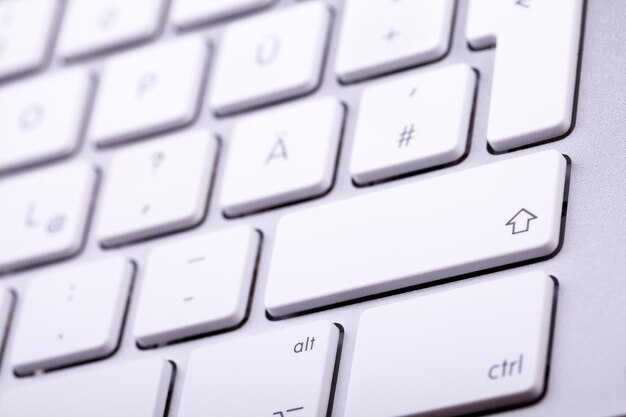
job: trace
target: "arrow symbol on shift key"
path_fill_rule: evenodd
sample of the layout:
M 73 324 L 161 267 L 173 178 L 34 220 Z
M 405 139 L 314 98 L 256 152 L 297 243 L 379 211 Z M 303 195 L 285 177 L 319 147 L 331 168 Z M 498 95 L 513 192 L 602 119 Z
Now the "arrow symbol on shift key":
M 516 234 L 523 233 L 529 231 L 531 221 L 537 219 L 538 217 L 529 211 L 522 207 L 506 224 L 506 226 L 512 226 L 512 234 Z

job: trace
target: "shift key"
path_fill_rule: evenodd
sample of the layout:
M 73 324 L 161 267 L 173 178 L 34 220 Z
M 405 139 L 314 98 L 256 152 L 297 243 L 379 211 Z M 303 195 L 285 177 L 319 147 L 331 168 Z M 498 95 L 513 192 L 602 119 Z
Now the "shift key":
M 549 150 L 483 166 L 384 189 L 348 199 L 288 214 L 279 221 L 272 251 L 265 301 L 266 308 L 271 317 L 285 316 L 402 288 L 552 255 L 559 248 L 563 207 L 567 177 L 567 159 L 557 151 Z

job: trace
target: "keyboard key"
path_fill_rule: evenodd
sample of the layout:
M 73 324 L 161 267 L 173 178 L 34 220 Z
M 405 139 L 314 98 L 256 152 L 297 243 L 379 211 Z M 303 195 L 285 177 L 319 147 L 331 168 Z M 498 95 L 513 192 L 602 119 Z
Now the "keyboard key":
M 338 327 L 329 322 L 323 321 L 251 337 L 237 341 L 198 348 L 192 353 L 186 375 L 178 417 L 213 416 L 227 417 L 258 416 L 299 417 L 326 417 L 333 373 L 340 334 Z
M 543 272 L 535 272 L 459 288 L 367 310 L 361 315 L 347 397 L 345 417 L 414 416 L 455 416 L 513 406 L 537 400 L 544 392 L 555 287 L 553 280 Z
M 0 266 L 0 271 L 4 272 L 32 265 L 69 257 L 79 252 L 82 246 L 90 212 L 90 208 L 97 178 L 95 170 L 84 164 L 70 164 L 33 172 L 26 175 L 10 178 L 0 182 Z
M 15 417 L 53 416 L 74 417 L 99 417 L 122 416 L 145 417 L 162 417 L 165 413 L 169 389 L 174 372 L 172 364 L 160 358 L 151 358 L 118 365 L 77 370 L 71 374 L 47 375 L 30 383 L 6 390 L 0 398 L 0 415 Z
M 296 104 L 262 113 L 237 121 L 229 146 L 230 146 L 221 198 L 222 207 L 227 216 L 236 216 L 320 195 L 329 190 L 333 181 L 344 111 L 343 106 L 331 97 Z
M 234 327 L 240 324 L 246 316 L 248 303 L 260 240 L 260 235 L 249 227 L 241 226 L 234 228 L 177 241 L 156 247 L 149 255 L 134 330 L 139 345 L 147 347 Z
M 93 83 L 87 73 L 79 70 L 72 70 L 3 87 L 0 91 L 0 171 L 6 171 L 68 156 L 77 149 L 81 136 Z
M 506 3 L 496 0 L 469 0 L 467 5 L 468 9 L 468 13 L 466 29 L 466 36 L 469 44 L 472 49 L 483 49 L 495 46 L 496 42 L 496 33 L 497 19 L 492 18 L 502 13 L 499 9 L 502 4 L 506 8 Z
M 203 91 L 203 85 L 208 48 L 199 38 L 185 38 L 117 56 L 107 63 L 96 102 L 90 132 L 90 139 L 99 145 L 106 145 L 118 143 L 183 126 L 189 123 L 195 118 Z
M 454 12 L 454 0 L 428 0 L 406 1 L 376 0 L 365 1 L 361 0 L 347 0 L 345 4 L 337 57 L 336 70 L 341 81 L 351 82 L 436 60 L 444 56 L 448 52 Z
M 17 374 L 26 375 L 39 370 L 45 370 L 105 357 L 113 353 L 118 344 L 133 274 L 132 263 L 122 258 L 111 258 L 103 260 L 46 271 L 29 283 L 21 305 L 12 352 L 11 360 Z
M 166 4 L 164 0 L 69 0 L 59 43 L 59 52 L 61 56 L 67 59 L 79 58 L 96 53 L 145 41 L 155 36 L 159 31 Z
M 59 8 L 57 0 L 10 0 L 0 2 L 0 79 L 35 71 L 44 65 L 49 55 Z
M 350 171 L 356 183 L 365 184 L 424 169 L 453 162 L 462 157 L 466 151 L 476 80 L 476 74 L 465 64 L 458 64 L 445 68 L 376 85 L 365 90 L 362 97 L 354 139 Z
M 289 214 L 279 220 L 274 240 L 265 299 L 267 311 L 273 316 L 282 316 L 406 287 L 550 255 L 554 253 L 559 244 L 567 165 L 566 159 L 558 152 L 550 150 L 375 192 Z
M 11 314 L 14 302 L 14 296 L 12 292 L 6 288 L 0 288 L 0 355 L 1 355 L 4 349 L 7 333 L 9 326 L 9 321 Z M 0 364 L 2 363 L 2 357 L 0 356 Z
M 217 151 L 217 141 L 202 129 L 181 133 L 123 150 L 115 155 L 104 179 L 103 194 L 98 229 L 98 236 L 102 244 L 107 247 L 122 244 L 194 226 L 203 219 L 206 209 L 214 163 Z
M 173 20 L 176 26 L 180 29 L 184 29 L 212 22 L 265 7 L 275 2 L 277 0 L 207 0 L 200 2 L 196 0 L 174 0 L 173 7 Z
M 308 93 L 317 87 L 320 80 L 330 22 L 330 10 L 320 2 L 309 2 L 272 13 L 268 13 L 229 25 L 223 34 L 220 48 L 217 53 L 217 61 L 211 89 L 211 104 L 218 114 L 223 115 Z
M 582 17 L 583 0 L 574 0 L 562 2 L 533 2 L 523 1 L 511 2 L 500 10 L 500 15 L 496 17 L 494 12 L 489 17 L 498 19 L 497 42 L 487 133 L 488 142 L 493 150 L 500 152 L 555 138 L 567 133 L 571 127 L 573 114 Z

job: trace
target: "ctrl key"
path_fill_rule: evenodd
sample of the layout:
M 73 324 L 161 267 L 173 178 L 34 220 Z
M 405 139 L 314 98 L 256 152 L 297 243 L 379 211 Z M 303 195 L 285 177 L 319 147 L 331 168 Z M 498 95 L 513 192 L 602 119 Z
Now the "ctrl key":
M 554 300 L 556 292 L 555 280 L 542 272 L 533 272 L 441 292 L 368 310 L 361 316 L 349 384 L 345 417 L 455 416 L 520 405 L 538 400 L 544 394 Z
M 225 343 L 202 347 L 192 353 L 186 374 L 178 417 L 216 416 L 225 417 L 259 416 L 276 417 L 327 417 L 333 374 L 340 338 L 340 328 L 329 322 L 321 321 Z

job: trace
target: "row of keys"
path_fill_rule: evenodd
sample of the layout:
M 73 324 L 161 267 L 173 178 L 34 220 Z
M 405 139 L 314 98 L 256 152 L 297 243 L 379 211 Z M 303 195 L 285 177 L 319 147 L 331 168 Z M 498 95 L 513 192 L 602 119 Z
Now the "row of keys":
M 135 341 L 142 347 L 150 347 L 233 328 L 241 324 L 246 317 L 260 242 L 260 234 L 247 227 L 239 226 L 157 247 L 150 253 L 142 279 L 134 328 Z M 28 284 L 19 305 L 12 348 L 9 353 L 9 361 L 18 375 L 29 375 L 41 370 L 49 370 L 107 357 L 117 349 L 136 268 L 132 262 L 120 257 L 112 257 L 101 260 L 48 270 L 44 275 L 34 277 Z M 3 332 L 11 303 L 10 292 L 0 292 L 0 328 Z
M 548 255 L 554 251 L 559 240 L 561 204 L 564 198 L 566 161 L 558 152 L 549 151 L 371 194 L 315 209 L 292 213 L 279 221 L 266 305 L 272 314 L 283 315 L 439 278 Z M 97 238 L 103 246 L 112 247 L 192 227 L 204 219 L 210 192 L 218 141 L 203 131 L 195 130 L 140 144 L 121 151 L 113 158 L 103 179 L 102 196 L 95 218 Z M 320 99 L 262 116 L 258 115 L 243 122 L 238 129 L 226 160 L 227 167 L 220 196 L 226 215 L 238 215 L 319 195 L 332 185 L 343 108 L 331 99 Z M 81 249 L 90 215 L 96 179 L 95 171 L 79 163 L 17 177 L 0 185 L 0 195 L 5 203 L 0 224 L 12 239 L 0 239 L 0 271 L 7 271 L 71 256 Z M 415 247 L 428 246 L 428 229 L 440 237 L 444 230 L 458 243 L 464 238 L 473 249 L 450 252 L 444 248 L 428 258 L 437 265 L 416 267 L 417 257 L 394 250 L 397 271 L 391 273 L 386 261 L 384 272 L 364 264 L 363 269 L 371 281 L 365 290 L 363 277 L 358 274 L 344 274 L 341 265 L 351 265 L 354 258 L 372 252 L 367 258 L 376 264 L 377 243 L 389 236 L 389 248 L 393 248 L 397 230 L 408 231 Z M 291 265 L 318 264 L 307 259 L 313 255 L 327 254 L 337 268 L 338 278 L 327 270 L 322 274 L 326 279 L 306 279 L 307 274 L 289 269 Z M 509 237 L 502 233 L 511 225 L 499 222 L 505 217 L 515 222 L 534 221 L 537 215 L 542 219 L 534 223 L 545 228 L 529 235 L 536 239 Z M 485 230 L 492 230 L 497 241 L 504 239 L 496 248 L 472 244 L 475 234 L 484 235 Z M 447 190 L 443 195 L 455 200 L 474 190 L 463 207 L 441 199 L 442 186 Z M 443 219 L 440 228 L 434 227 L 432 220 L 423 221 L 417 212 Z M 373 234 L 369 226 L 375 217 L 388 226 Z M 328 244 L 325 226 L 331 230 L 340 249 Z M 488 194 L 497 188 L 503 197 L 494 201 Z M 470 74 L 457 67 L 462 80 Z M 306 269 L 313 277 L 317 274 L 312 266 Z M 301 286 L 295 276 L 308 283 Z M 395 150 L 395 138 L 388 146 Z M 407 168 L 407 160 L 398 159 Z M 377 242 L 367 243 L 373 236 Z
M 502 29 L 497 54 L 487 138 L 490 145 L 495 151 L 504 151 L 562 135 L 570 129 L 572 121 L 581 9 L 581 1 L 570 3 L 565 13 L 558 7 L 527 7 L 497 8 L 517 30 Z M 210 90 L 210 105 L 219 114 L 230 114 L 311 92 L 319 84 L 330 25 L 330 10 L 320 2 L 304 4 L 238 22 L 226 27 L 216 55 L 215 69 Z M 96 100 L 92 121 L 87 135 L 90 141 L 102 146 L 126 141 L 190 124 L 196 116 L 206 73 L 208 47 L 201 39 L 191 37 L 122 55 L 108 62 L 102 76 L 102 84 Z M 6 170 L 68 155 L 75 149 L 79 134 L 75 130 L 84 118 L 84 105 L 89 88 L 74 80 L 77 93 L 68 99 L 61 94 L 49 94 L 51 89 L 62 90 L 61 80 L 42 80 L 38 83 L 15 87 L 3 95 L 5 102 L 19 95 L 20 106 L 13 106 L 0 123 L 6 125 L 2 130 L 4 156 L 0 163 L 0 170 Z M 367 51 L 367 59 L 379 56 L 371 49 L 352 44 L 370 39 L 363 35 L 363 24 L 372 13 L 364 2 L 347 2 L 337 65 L 342 66 L 344 51 Z M 431 2 L 379 2 L 380 15 L 409 16 L 403 8 L 424 8 L 414 16 L 438 16 L 445 21 L 451 19 L 452 1 Z M 483 5 L 469 9 L 468 35 L 481 46 L 482 32 L 495 33 L 486 14 L 493 9 Z M 563 30 L 546 42 L 535 36 L 526 36 L 553 21 L 558 21 Z M 64 125 L 45 128 L 46 115 L 52 107 L 62 107 Z M 424 50 L 435 50 L 448 43 L 447 31 L 422 37 L 430 46 Z M 445 163 L 458 158 L 461 143 L 456 148 L 431 160 Z M 527 67 L 545 54 L 552 62 L 540 71 Z M 397 62 L 414 65 L 401 54 L 394 58 L 381 53 L 381 62 Z M 355 176 L 357 182 L 371 181 L 369 172 L 358 172 Z M 449 87 L 438 92 L 438 96 L 452 96 L 457 89 Z M 26 141 L 21 139 L 44 136 L 53 138 Z M 409 122 L 406 135 L 418 128 Z M 376 166 L 360 167 L 358 162 L 356 169 L 376 170 Z M 426 25 L 413 25 L 407 27 L 428 30 Z M 363 68 L 376 69 L 378 64 L 370 63 Z M 412 51 L 408 56 L 419 57 L 421 52 Z M 406 169 L 392 168 L 389 173 Z M 63 126 L 70 126 L 73 130 L 63 130 Z M 447 27 L 438 23 L 433 28 Z
M 63 59 L 72 60 L 144 42 L 156 37 L 163 25 L 168 4 L 166 0 L 135 0 L 131 2 L 120 0 L 68 0 L 66 6 L 58 42 L 57 52 Z M 55 40 L 54 35 L 59 24 L 63 2 L 56 0 L 11 0 L 0 3 L 0 79 L 31 72 L 42 67 L 48 58 Z M 215 0 L 204 2 L 176 0 L 172 11 L 174 24 L 180 28 L 184 28 L 238 14 L 268 5 L 275 0 Z
M 59 36 L 58 54 L 65 59 L 72 59 L 143 41 L 151 38 L 158 33 L 167 1 L 161 0 L 137 0 L 130 2 L 119 0 L 70 0 L 67 5 Z M 33 71 L 42 67 L 50 54 L 59 22 L 63 2 L 59 0 L 11 0 L 0 3 L 0 79 Z
M 386 0 L 378 0 L 371 5 L 356 1 L 347 1 L 337 71 L 342 80 L 351 81 L 405 67 L 428 62 L 442 57 L 448 50 L 454 7 L 454 0 L 439 0 L 435 2 L 393 2 Z M 155 37 L 161 28 L 167 4 L 165 0 L 137 0 L 129 3 L 121 0 L 70 0 L 68 4 L 59 37 L 58 54 L 65 59 L 75 59 L 142 42 Z M 60 2 L 56 0 L 29 0 L 18 2 L 14 0 L 0 8 L 4 22 L 12 22 L 4 32 L 5 44 L 12 47 L 5 59 L 7 63 L 6 74 L 11 75 L 40 67 L 46 58 L 58 18 Z M 191 0 L 179 0 L 174 2 L 172 18 L 178 28 L 188 28 L 270 5 L 276 0 L 215 0 L 201 3 Z M 275 21 L 271 15 L 258 20 L 260 32 L 250 32 L 255 38 L 258 34 L 264 37 L 259 44 L 262 50 L 252 51 L 254 56 L 263 60 L 285 48 L 295 52 L 308 49 L 306 42 L 308 35 L 298 36 L 305 44 L 299 44 L 282 35 L 297 33 L 289 29 L 290 24 L 299 29 L 300 18 L 291 19 L 286 16 Z M 311 16 L 314 9 L 322 9 L 322 5 L 306 6 L 299 7 Z M 25 41 L 23 28 L 38 28 Z M 311 32 L 322 47 L 326 40 L 319 33 Z M 255 24 L 251 22 L 239 26 L 249 32 Z M 310 16 L 309 22 L 314 23 L 317 17 Z M 33 15 L 42 4 L 39 14 Z M 271 27 L 277 30 L 268 32 Z
M 394 415 L 432 415 L 449 416 L 486 411 L 494 408 L 517 406 L 537 400 L 545 391 L 556 287 L 555 280 L 542 272 L 533 272 L 444 291 L 367 310 L 360 317 L 344 412 L 347 417 L 374 417 Z M 325 417 L 332 408 L 332 383 L 342 337 L 341 327 L 325 321 L 321 321 L 224 343 L 200 347 L 191 353 L 181 387 L 182 393 L 176 415 L 182 417 L 204 415 L 234 417 L 254 415 L 288 417 L 308 416 Z M 0 399 L 0 414 L 16 417 L 50 414 L 72 417 L 91 415 L 97 410 L 105 415 L 161 416 L 166 405 L 173 371 L 172 363 L 155 357 L 110 367 L 103 365 L 75 370 L 73 374 L 49 374 L 30 384 L 6 391 Z
M 177 41 L 137 51 L 108 62 L 101 80 L 87 134 L 89 141 L 101 145 L 111 144 L 183 126 L 191 122 L 196 116 L 206 70 L 207 46 L 198 38 L 186 38 Z M 89 75 L 81 70 L 74 69 L 60 72 L 52 75 L 14 84 L 0 91 L 0 172 L 32 165 L 41 162 L 65 157 L 76 151 L 84 132 L 94 84 Z
M 476 79 L 469 67 L 458 65 L 378 84 L 365 90 L 359 112 L 351 170 L 356 183 L 364 184 L 456 161 L 465 154 Z M 233 158 L 228 165 L 230 174 L 224 203 L 226 214 L 235 215 L 323 193 L 329 188 L 342 118 L 338 105 L 326 100 L 302 103 L 241 119 L 231 137 Z M 191 70 L 201 64 L 203 45 L 194 41 L 168 45 L 158 51 L 147 50 L 132 55 L 130 60 L 115 61 L 108 68 L 95 109 L 89 136 L 97 143 L 106 144 L 186 124 L 194 117 L 202 72 Z M 93 85 L 86 74 L 77 69 L 28 83 L 14 85 L 0 94 L 0 170 L 7 170 L 69 155 L 76 150 L 86 115 L 84 110 Z M 259 182 L 271 182 L 261 176 L 258 154 L 265 155 L 265 165 L 277 166 L 272 161 L 291 158 L 299 169 L 290 173 L 299 190 L 308 181 L 314 190 L 292 198 L 280 180 L 274 181 L 280 189 L 272 191 L 259 187 Z M 179 83 L 180 70 L 157 65 L 167 56 L 177 56 L 176 62 L 187 62 L 189 71 Z M 298 152 L 290 152 L 287 136 L 297 137 Z M 151 65 L 160 68 L 158 74 L 142 71 Z M 276 177 L 285 178 L 285 170 L 274 170 Z M 309 166 L 309 180 L 300 177 L 306 174 L 304 166 Z M 256 188 L 260 197 L 250 195 Z M 255 200 L 272 199 L 264 204 Z M 140 80 L 133 86 L 132 80 Z
M 226 168 L 219 198 L 226 216 L 238 216 L 322 195 L 332 187 L 344 118 L 345 108 L 333 98 L 320 98 L 277 108 L 240 119 L 236 124 L 226 148 Z M 465 154 L 476 78 L 468 66 L 458 65 L 377 85 L 366 90 L 358 117 L 351 168 L 355 182 L 364 184 L 456 161 Z M 117 152 L 103 175 L 102 199 L 98 206 L 96 234 L 103 246 L 115 246 L 196 226 L 205 216 L 218 149 L 218 141 L 204 130 L 191 130 L 133 146 Z M 7 249 L 0 257 L 0 270 L 18 268 L 27 264 L 50 260 L 72 255 L 79 249 L 92 192 L 77 185 L 82 176 L 52 169 L 7 181 L 0 190 L 12 206 L 4 217 L 7 225 L 20 244 L 6 243 Z M 3 158 L 25 161 L 34 141 L 41 141 L 47 148 L 41 147 L 40 151 L 71 151 L 76 145 L 76 133 L 82 123 L 52 104 L 59 96 L 77 110 L 84 103 L 90 86 L 90 80 L 79 70 L 52 77 L 50 88 L 65 89 L 66 95 L 53 95 L 45 88 L 39 89 L 45 107 L 32 108 L 17 94 L 19 103 L 28 111 L 24 117 L 10 105 L 12 90 L 0 96 L 0 108 L 5 104 L 8 116 L 0 115 L 0 129 L 15 130 L 6 120 L 25 117 L 31 127 L 14 136 L 30 146 L 8 146 Z M 54 222 L 60 216 L 81 225 L 62 245 L 56 230 L 48 230 L 42 222 Z M 126 105 L 116 107 L 114 98 L 106 95 L 97 108 L 121 109 L 127 114 L 153 114 L 134 110 L 131 97 L 124 101 Z M 60 189 L 75 184 L 75 207 L 71 206 L 72 199 L 61 199 L 50 182 Z M 116 130 L 115 117 L 100 119 L 96 116 L 95 126 L 105 126 L 109 131 Z M 153 93 L 171 97 L 167 102 L 176 104 L 177 100 L 169 92 L 177 87 L 173 77 L 169 82 L 170 88 Z M 75 139 L 70 143 L 49 141 L 46 135 L 56 133 L 62 138 L 64 132 Z M 136 70 L 137 65 L 118 68 L 120 76 Z M 38 226 L 44 227 L 46 238 L 32 232 Z M 391 115 L 385 110 L 394 105 L 398 111 Z M 196 48 L 199 44 L 185 43 L 177 46 Z M 141 117 L 133 117 L 132 123 L 141 123 Z M 20 185 L 25 181 L 29 182 L 28 188 Z
M 547 151 L 376 192 L 290 214 L 279 220 L 272 250 L 265 304 L 270 315 L 284 316 L 443 278 L 551 255 L 560 243 L 562 207 L 565 197 L 567 160 L 556 151 Z M 136 333 L 139 344 L 146 347 L 232 327 L 243 321 L 259 242 L 259 235 L 243 227 L 219 234 L 186 239 L 152 250 L 144 282 L 145 296 L 140 303 Z M 23 337 L 18 327 L 18 373 L 29 373 L 43 367 L 64 366 L 68 348 L 74 361 L 82 350 L 89 356 L 105 356 L 113 350 L 117 340 L 115 336 L 124 307 L 120 291 L 127 291 L 131 273 L 117 261 L 113 266 L 89 265 L 82 267 L 104 272 L 110 295 L 107 301 L 104 289 L 97 287 L 99 274 L 78 268 L 60 271 L 57 281 L 47 273 L 45 279 L 33 281 L 34 295 L 28 299 L 22 319 L 44 326 Z M 156 141 L 137 148 L 118 155 L 113 167 L 112 181 L 105 185 L 104 220 L 109 212 L 122 217 L 111 225 L 124 224 L 134 238 L 155 227 L 151 215 L 162 221 L 157 225 L 164 231 L 165 214 L 185 214 L 186 207 L 197 207 L 208 179 L 199 187 L 181 187 L 167 172 L 189 171 L 200 178 L 209 139 L 201 135 L 174 141 L 155 149 Z M 77 247 L 82 237 L 80 206 L 52 217 L 59 209 L 18 199 L 19 207 L 25 210 L 27 225 L 17 224 L 12 241 L 1 240 L 5 264 L 19 266 L 26 256 L 49 257 Z M 98 309 L 99 303 L 86 298 L 77 303 L 79 282 L 86 280 L 96 289 L 81 293 L 96 295 L 101 302 L 112 308 L 101 320 L 91 319 L 92 328 L 101 327 L 100 336 L 89 340 L 98 332 L 84 333 L 89 341 L 71 345 L 71 338 L 45 321 L 82 323 L 89 312 L 74 309 Z M 75 180 L 76 202 L 93 187 L 93 174 L 83 165 L 64 167 L 62 180 Z M 134 183 L 115 164 L 131 167 L 145 165 L 146 183 Z M 38 357 L 46 343 L 33 343 L 34 338 L 60 336 L 60 351 L 51 355 L 48 348 Z M 150 184 L 178 191 L 175 198 L 162 199 L 175 191 L 159 194 Z M 213 274 L 229 278 L 208 283 L 196 277 Z M 137 200 L 133 194 L 154 199 L 150 205 Z M 22 179 L 8 185 L 36 187 Z M 109 191 L 112 183 L 115 190 L 126 190 L 124 195 Z M 183 285 L 179 285 L 179 276 L 188 276 Z M 99 229 L 113 226 L 100 222 Z M 56 188 L 44 183 L 50 193 Z M 36 325 L 19 326 L 32 330 Z M 25 346 L 34 346 L 35 355 Z M 172 310 L 164 307 L 166 299 Z

